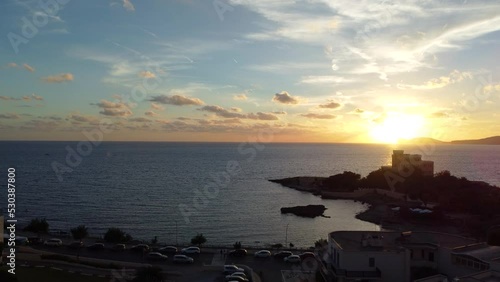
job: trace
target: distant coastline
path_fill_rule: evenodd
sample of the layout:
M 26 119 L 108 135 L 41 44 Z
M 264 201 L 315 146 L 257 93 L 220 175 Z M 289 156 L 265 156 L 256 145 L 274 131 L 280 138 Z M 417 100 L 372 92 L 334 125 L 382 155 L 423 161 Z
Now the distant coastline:
M 441 141 L 436 139 L 425 137 L 421 137 L 409 139 L 404 139 L 398 140 L 399 145 L 400 144 L 435 144 L 468 145 L 500 145 L 500 136 L 494 136 L 490 137 L 478 139 L 458 140 L 454 140 L 449 142 Z

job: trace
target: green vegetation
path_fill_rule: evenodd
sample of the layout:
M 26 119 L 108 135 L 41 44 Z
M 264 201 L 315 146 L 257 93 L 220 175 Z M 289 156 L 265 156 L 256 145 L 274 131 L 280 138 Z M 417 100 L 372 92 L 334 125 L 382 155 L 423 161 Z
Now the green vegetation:
M 241 242 L 235 242 L 233 245 L 234 249 L 241 249 L 242 245 Z
M 82 240 L 86 237 L 88 236 L 88 231 L 86 226 L 84 225 L 80 225 L 76 227 L 71 229 L 70 231 L 72 235 L 75 240 Z
M 34 218 L 36 219 L 32 219 L 28 225 L 22 230 L 26 231 L 40 234 L 44 234 L 48 233 L 49 229 L 49 225 L 45 218 L 39 219 L 41 218 Z
M 329 177 L 323 181 L 322 186 L 322 190 L 328 191 L 345 192 L 350 192 L 355 190 L 359 187 L 359 183 L 361 175 L 349 171 L 345 171 L 341 174 L 337 174 Z
M 162 269 L 158 267 L 146 267 L 148 268 L 143 268 L 138 270 L 136 274 L 136 277 L 131 281 L 136 282 L 159 282 L 163 281 Z
M 109 228 L 105 234 L 104 236 L 104 240 L 109 243 L 124 243 L 128 242 L 132 240 L 132 236 L 126 233 L 120 229 L 118 228 Z
M 321 238 L 314 243 L 314 244 L 316 248 L 321 248 L 328 245 L 328 243 L 326 239 Z
M 198 245 L 200 248 L 205 242 L 206 244 L 207 239 L 205 237 L 202 233 L 199 233 L 191 239 L 191 244 L 196 245 Z

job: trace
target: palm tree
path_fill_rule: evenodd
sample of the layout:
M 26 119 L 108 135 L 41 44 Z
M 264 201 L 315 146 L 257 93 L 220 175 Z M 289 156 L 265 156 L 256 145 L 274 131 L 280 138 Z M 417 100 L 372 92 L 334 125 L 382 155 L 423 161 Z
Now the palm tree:
M 202 233 L 199 233 L 191 239 L 191 244 L 196 245 L 198 245 L 200 248 L 202 244 L 206 243 L 207 239 L 205 237 Z
M 76 227 L 71 229 L 70 230 L 70 231 L 74 239 L 77 240 L 81 241 L 82 240 L 86 237 L 88 236 L 88 231 L 86 226 L 84 225 L 80 225 Z

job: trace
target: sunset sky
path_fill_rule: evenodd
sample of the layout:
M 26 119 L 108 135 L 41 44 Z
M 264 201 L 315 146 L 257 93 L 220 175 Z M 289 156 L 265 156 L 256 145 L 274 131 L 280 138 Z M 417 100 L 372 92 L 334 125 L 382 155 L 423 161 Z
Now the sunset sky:
M 395 142 L 399 138 L 426 136 L 442 140 L 469 139 L 500 135 L 500 1 L 452 1 L 410 0 L 398 5 L 388 1 L 309 0 L 305 1 L 231 0 L 177 0 L 165 1 L 111 0 L 47 0 L 43 1 L 7 0 L 0 4 L 0 140 L 85 140 L 84 132 L 99 130 L 99 123 L 112 124 L 114 130 L 103 134 L 105 140 L 182 141 L 244 141 L 264 130 L 271 131 L 276 142 Z M 46 2 L 58 5 L 39 6 Z

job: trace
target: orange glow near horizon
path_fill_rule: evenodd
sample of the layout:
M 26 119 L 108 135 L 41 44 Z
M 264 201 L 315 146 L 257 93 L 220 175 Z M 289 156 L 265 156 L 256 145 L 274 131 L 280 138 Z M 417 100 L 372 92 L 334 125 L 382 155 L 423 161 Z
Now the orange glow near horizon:
M 415 138 L 421 136 L 423 132 L 424 118 L 418 115 L 410 115 L 399 113 L 388 113 L 384 120 L 377 124 L 371 129 L 370 134 L 373 141 L 379 143 L 389 143 L 393 144 L 397 143 L 399 139 L 408 139 Z

